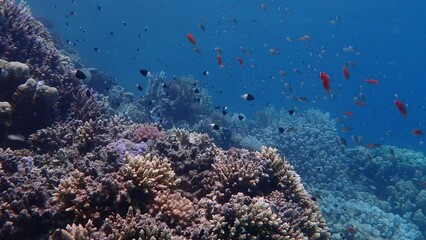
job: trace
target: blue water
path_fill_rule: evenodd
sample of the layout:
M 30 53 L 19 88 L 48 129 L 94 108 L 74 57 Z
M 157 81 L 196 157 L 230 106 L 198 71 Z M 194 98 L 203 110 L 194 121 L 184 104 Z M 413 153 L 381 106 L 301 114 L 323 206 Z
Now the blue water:
M 50 32 L 58 33 L 63 40 L 70 40 L 75 46 L 87 66 L 98 68 L 114 76 L 125 89 L 140 95 L 135 86 L 136 82 L 146 86 L 146 79 L 139 74 L 139 68 L 146 68 L 155 73 L 165 71 L 167 77 L 191 75 L 200 80 L 212 95 L 214 105 L 227 105 L 230 112 L 243 112 L 252 117 L 260 109 L 270 104 L 274 105 L 277 109 L 297 107 L 299 112 L 309 108 L 317 108 L 332 114 L 333 118 L 341 118 L 353 131 L 341 134 L 348 139 L 353 135 L 362 135 L 366 143 L 389 144 L 425 152 L 425 145 L 420 144 L 423 138 L 410 134 L 414 128 L 424 128 L 426 116 L 425 108 L 426 100 L 423 69 L 426 58 L 424 53 L 426 38 L 426 2 L 418 0 L 407 2 L 402 0 L 378 1 L 361 0 L 355 1 L 327 0 L 287 1 L 221 1 L 201 0 L 169 1 L 143 1 L 139 0 L 119 1 L 83 1 L 27 0 L 34 14 L 48 18 L 54 25 Z M 324 91 L 319 78 L 320 70 L 330 74 L 333 98 Z M 408 116 L 404 119 L 392 103 L 397 98 L 407 104 Z M 341 67 L 348 61 L 356 62 L 356 67 L 349 67 L 351 78 L 345 81 Z M 186 33 L 192 33 L 201 52 L 196 54 L 186 38 Z M 219 68 L 216 58 L 215 46 L 223 51 L 224 68 Z M 288 95 L 306 96 L 311 101 L 302 103 L 286 99 Z M 354 104 L 353 97 L 364 94 L 367 106 L 361 107 Z M 239 96 L 245 93 L 252 93 L 257 99 L 253 102 L 243 102 Z M 364 77 L 377 79 L 381 83 L 376 86 L 365 84 Z M 342 48 L 354 45 L 360 54 L 343 52 Z M 284 92 L 284 83 L 290 83 L 295 93 Z M 342 111 L 353 111 L 353 118 L 344 118 Z M 270 55 L 269 48 L 278 48 L 280 55 Z M 308 34 L 312 39 L 302 43 L 298 38 Z M 340 20 L 336 26 L 329 22 L 337 16 Z M 242 68 L 238 63 L 236 57 L 240 57 L 245 61 Z M 239 47 L 251 52 L 250 56 L 243 54 Z M 279 70 L 284 70 L 288 76 L 280 77 Z M 210 71 L 209 77 L 201 75 L 204 70 Z M 262 3 L 266 3 L 266 10 L 258 9 Z M 293 68 L 299 68 L 301 75 L 294 73 Z M 206 31 L 200 29 L 199 24 L 204 24 Z M 67 17 L 72 10 L 77 14 Z M 323 57 L 317 56 L 324 48 Z M 285 37 L 291 37 L 293 41 L 288 41 Z M 94 51 L 95 46 L 100 52 Z

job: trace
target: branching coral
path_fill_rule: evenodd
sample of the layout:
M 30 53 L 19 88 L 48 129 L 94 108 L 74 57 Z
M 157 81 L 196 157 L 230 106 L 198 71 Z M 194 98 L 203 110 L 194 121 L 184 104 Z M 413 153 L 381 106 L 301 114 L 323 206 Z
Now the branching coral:
M 179 184 L 180 180 L 176 178 L 173 170 L 170 163 L 167 159 L 162 159 L 150 154 L 145 155 L 147 156 L 137 156 L 133 157 L 127 156 L 126 158 L 128 163 L 123 166 L 120 170 L 120 174 L 122 175 L 123 179 L 129 183 L 131 188 L 136 188 L 141 190 L 145 193 L 152 192 L 156 192 L 162 189 L 167 189 L 176 185 Z
M 187 198 L 183 197 L 180 193 L 176 192 L 173 193 L 168 190 L 162 191 L 155 197 L 151 211 L 149 212 L 160 219 L 165 221 L 172 226 L 184 226 L 191 225 L 190 222 L 194 220 L 195 214 L 195 209 L 193 203 Z
M 283 222 L 279 215 L 274 212 L 275 207 L 262 197 L 256 197 L 252 199 L 241 194 L 233 196 L 230 200 L 230 202 L 225 204 L 221 213 L 213 216 L 212 223 L 214 227 L 210 236 L 213 239 L 286 239 L 285 236 L 288 236 L 289 225 Z
M 141 124 L 136 128 L 134 132 L 133 141 L 137 142 L 138 143 L 143 141 L 144 143 L 148 140 L 154 140 L 161 139 L 165 137 L 165 133 L 166 132 L 162 131 L 161 126 L 154 124 Z
M 59 185 L 53 195 L 53 199 L 58 203 L 59 212 L 68 212 L 73 214 L 76 221 L 83 219 L 88 219 L 92 218 L 95 219 L 99 217 L 99 215 L 91 202 L 92 196 L 96 192 L 95 189 L 99 188 L 96 183 L 92 180 L 90 176 L 84 176 L 84 173 L 77 171 L 72 172 L 70 176 L 66 178 L 61 180 Z

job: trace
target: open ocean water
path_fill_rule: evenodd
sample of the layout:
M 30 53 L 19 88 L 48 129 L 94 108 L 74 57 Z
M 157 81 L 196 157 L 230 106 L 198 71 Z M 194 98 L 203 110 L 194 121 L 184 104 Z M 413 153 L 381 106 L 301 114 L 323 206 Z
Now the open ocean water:
M 329 191 L 319 201 L 323 212 L 335 233 L 332 239 L 424 239 L 426 230 L 426 163 L 423 154 L 426 146 L 422 131 L 426 131 L 426 84 L 424 76 L 426 37 L 426 2 L 418 0 L 408 2 L 400 0 L 356 1 L 322 0 L 256 1 L 158 0 L 154 1 L 138 0 L 119 1 L 105 0 L 27 0 L 34 16 L 45 23 L 51 33 L 76 50 L 87 67 L 99 69 L 116 79 L 117 83 L 136 96 L 143 96 L 143 92 L 137 90 L 136 83 L 145 89 L 149 81 L 140 74 L 139 69 L 146 69 L 155 74 L 165 73 L 165 78 L 172 79 L 176 76 L 193 76 L 210 95 L 214 106 L 227 107 L 228 113 L 242 113 L 248 119 L 255 119 L 260 111 L 268 108 L 294 110 L 297 116 L 317 108 L 335 121 L 339 137 L 344 140 L 349 148 L 364 148 L 368 151 L 379 151 L 384 156 L 397 149 L 411 149 L 408 157 L 398 159 L 416 162 L 400 174 L 398 167 L 405 164 L 399 162 L 383 172 L 381 178 L 376 178 L 379 166 L 372 167 L 365 175 L 370 177 L 370 197 L 377 200 L 363 200 L 363 196 L 349 200 L 340 195 L 333 200 Z M 351 208 L 344 221 L 332 214 Z M 309 190 L 319 193 L 322 189 L 306 179 Z M 243 101 L 240 96 L 247 93 L 255 96 L 255 101 Z M 349 169 L 350 178 L 356 179 L 358 169 Z M 320 78 L 320 71 L 328 75 L 326 80 Z M 262 132 L 251 133 L 261 140 Z M 195 45 L 188 40 L 188 33 L 194 38 Z M 218 62 L 218 56 L 223 59 L 222 68 Z M 329 80 L 329 90 L 322 84 Z M 407 207 L 396 207 L 391 204 L 401 204 Z M 355 164 L 350 165 L 356 168 L 366 167 Z M 379 182 L 387 177 L 394 180 Z M 346 80 L 343 67 L 349 74 Z M 304 181 L 304 171 L 299 173 Z M 372 233 L 362 235 L 362 231 Z M 402 201 L 395 200 L 399 196 Z

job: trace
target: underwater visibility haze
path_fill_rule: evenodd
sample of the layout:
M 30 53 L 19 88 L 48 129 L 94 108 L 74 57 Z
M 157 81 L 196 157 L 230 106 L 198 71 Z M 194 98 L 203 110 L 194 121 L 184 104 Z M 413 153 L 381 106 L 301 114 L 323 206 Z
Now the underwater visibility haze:
M 426 239 L 426 165 L 424 135 L 426 120 L 426 102 L 424 74 L 426 31 L 426 2 L 394 0 L 386 1 L 291 0 L 287 1 L 185 0 L 130 1 L 90 0 L 29 0 L 25 2 L 0 0 L 0 239 L 347 239 Z

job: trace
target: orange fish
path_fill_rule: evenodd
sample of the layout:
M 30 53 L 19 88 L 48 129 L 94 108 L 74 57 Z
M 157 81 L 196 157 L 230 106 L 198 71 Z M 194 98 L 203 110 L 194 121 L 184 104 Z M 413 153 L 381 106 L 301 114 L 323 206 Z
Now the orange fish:
M 320 76 L 322 83 L 323 86 L 327 93 L 330 93 L 331 91 L 330 85 L 330 81 L 329 77 L 326 73 L 322 72 L 320 72 Z
M 419 136 L 423 136 L 423 131 L 420 129 L 415 129 L 411 131 L 412 135 Z
M 196 42 L 195 39 L 191 33 L 187 33 L 187 38 L 188 40 L 192 45 L 196 46 Z
M 222 56 L 221 55 L 217 55 L 217 61 L 218 63 L 220 68 L 223 68 L 224 67 L 223 62 Z
M 244 64 L 243 59 L 241 57 L 237 57 L 238 64 L 239 63 L 242 67 Z
M 350 76 L 350 74 L 348 68 L 344 65 L 342 68 L 343 73 L 346 80 L 347 79 L 348 80 Z
M 407 115 L 407 110 L 403 102 L 402 102 L 398 100 L 394 100 L 394 104 L 395 104 L 398 110 L 399 110 L 403 117 L 406 117 Z
M 375 79 L 367 79 L 366 77 L 365 82 L 373 85 L 378 85 L 379 83 L 379 81 Z
M 356 232 L 356 229 L 354 227 L 350 226 L 346 228 L 346 230 L 348 233 L 352 233 L 352 234 Z
M 353 113 L 349 111 L 345 111 L 344 110 L 343 115 L 350 117 L 354 116 L 353 115 Z

